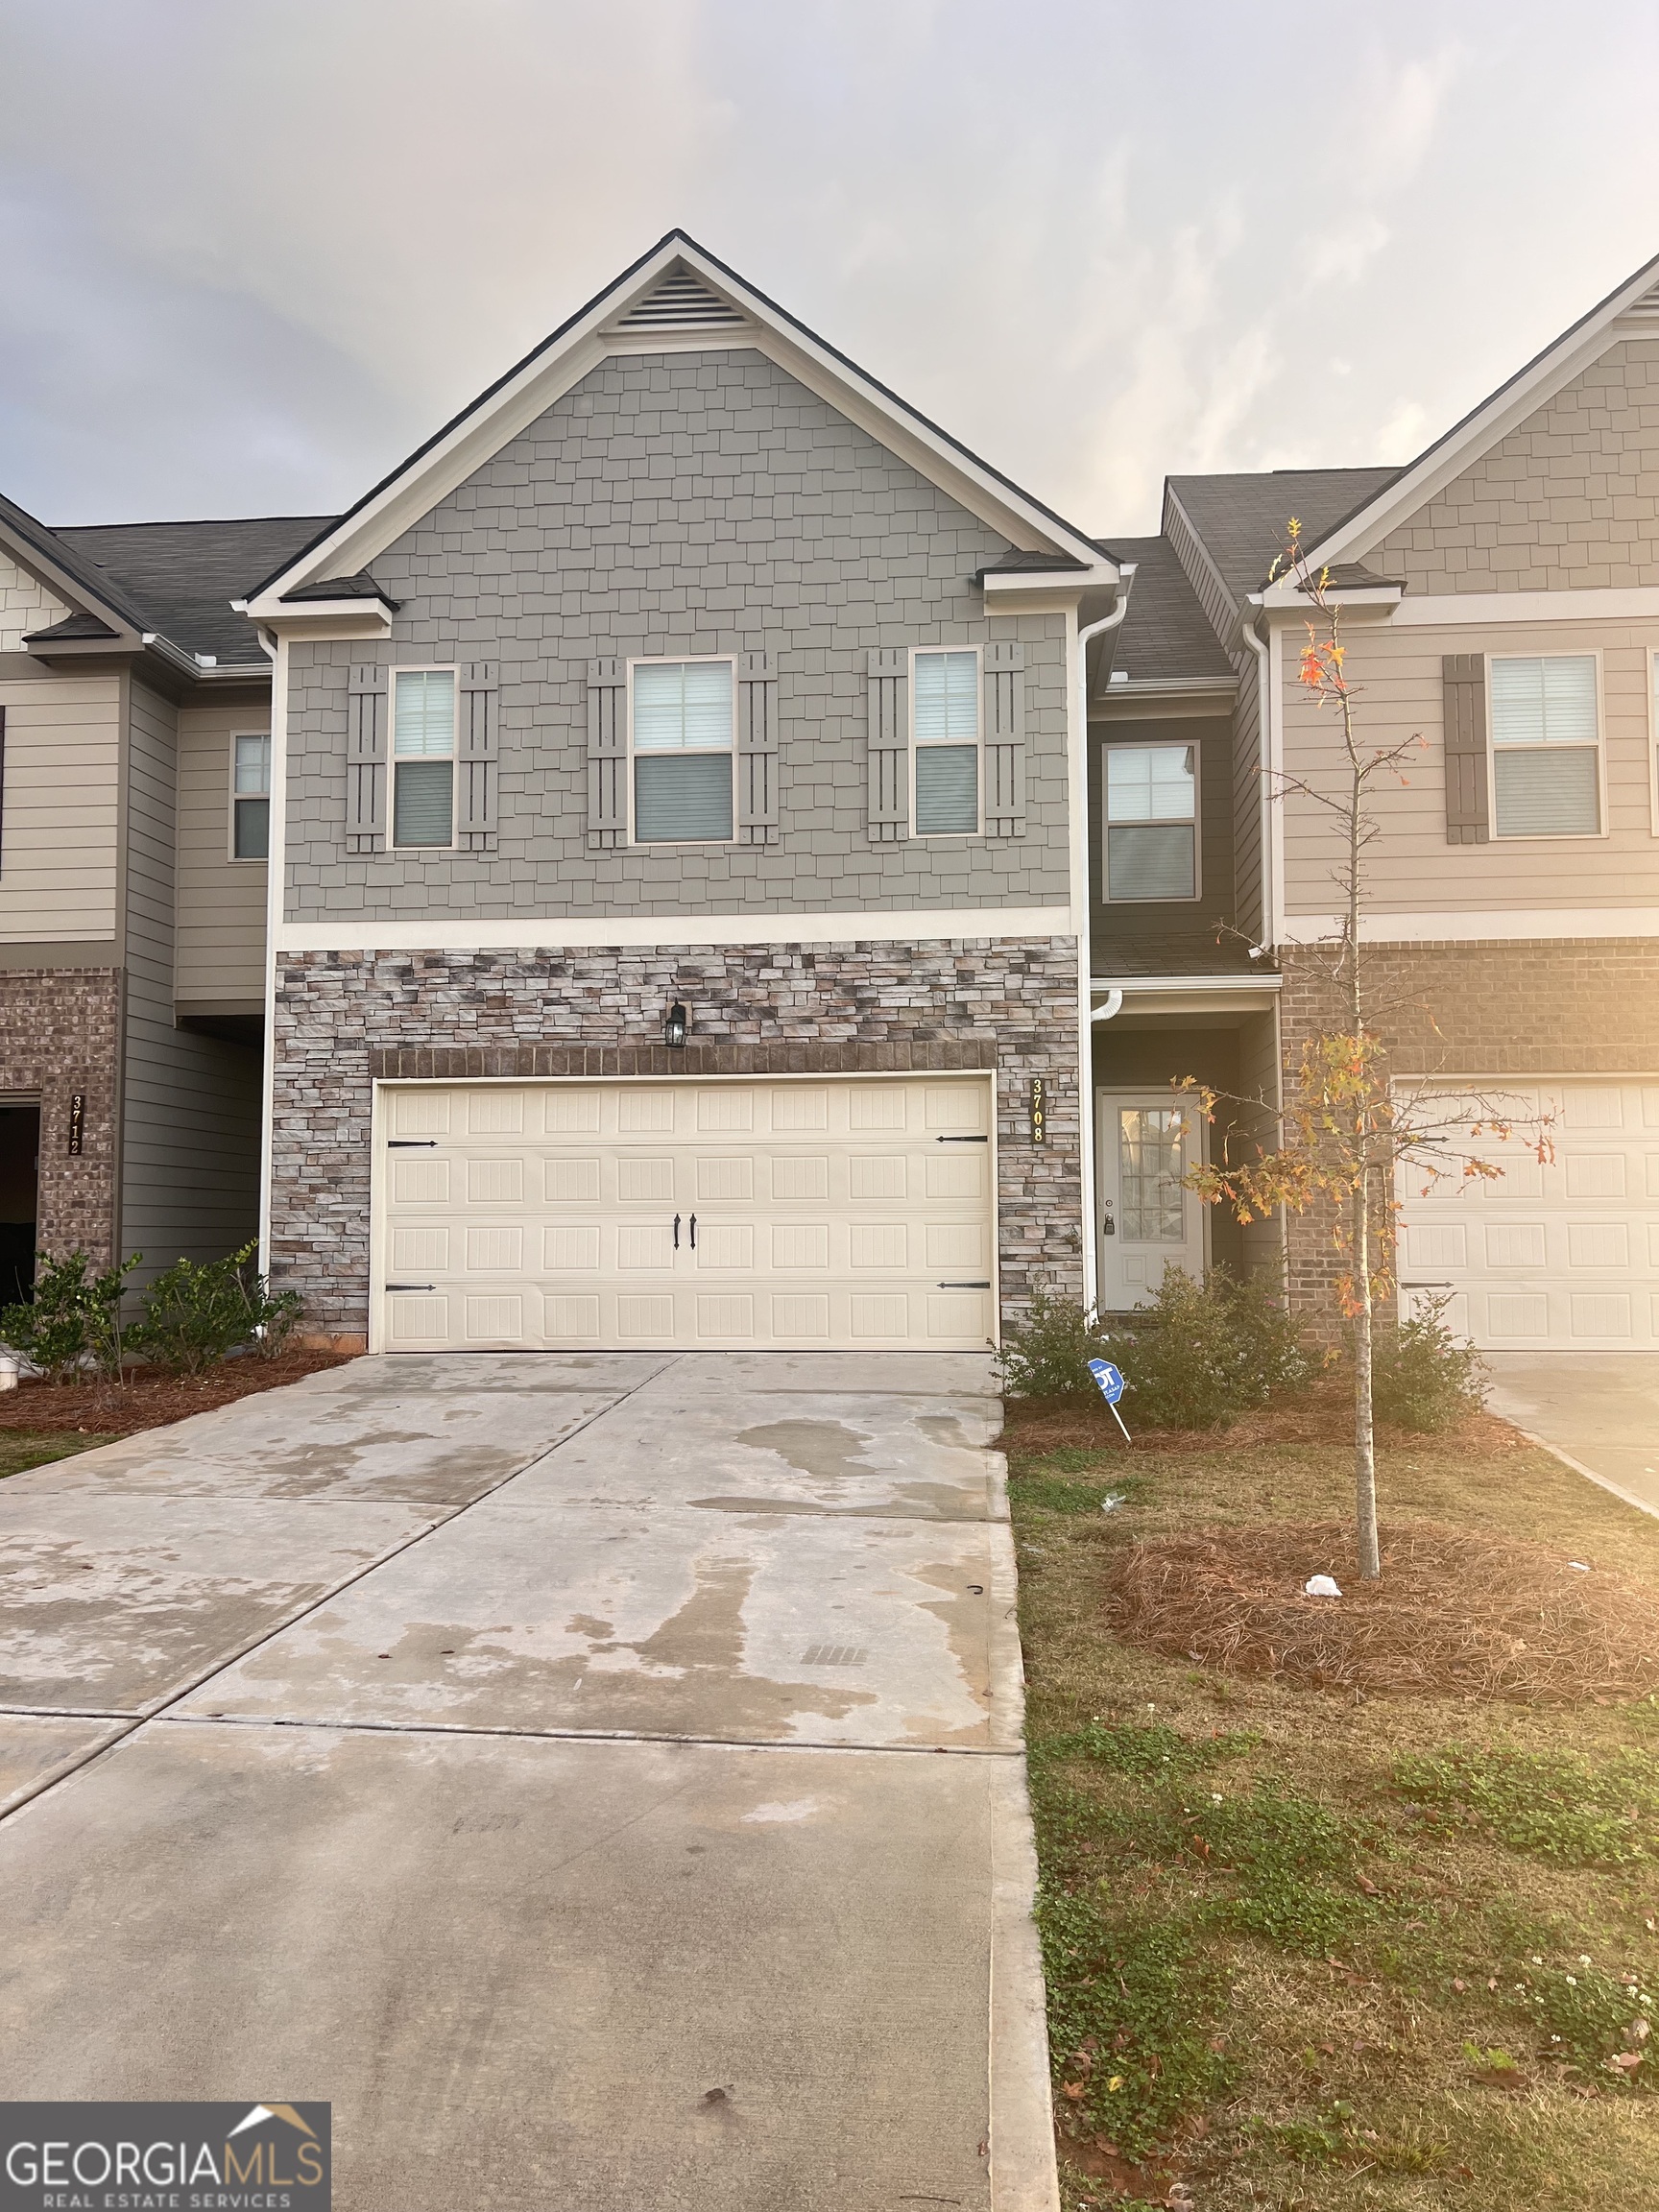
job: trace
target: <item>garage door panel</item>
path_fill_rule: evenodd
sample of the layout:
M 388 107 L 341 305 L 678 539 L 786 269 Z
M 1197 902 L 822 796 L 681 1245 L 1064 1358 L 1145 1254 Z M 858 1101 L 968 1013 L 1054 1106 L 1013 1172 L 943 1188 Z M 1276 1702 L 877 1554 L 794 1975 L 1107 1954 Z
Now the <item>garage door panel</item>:
M 877 1345 L 923 1342 L 941 1348 L 981 1349 L 993 1336 L 989 1083 L 935 1077 L 805 1083 L 502 1085 L 390 1092 L 383 1116 L 388 1143 L 376 1249 L 384 1254 L 383 1342 L 396 1349 L 527 1345 Z
M 1653 1147 L 1651 1111 L 1659 1093 L 1652 1085 L 1560 1081 L 1537 1086 L 1537 1108 L 1553 1116 L 1551 1158 L 1539 1164 L 1522 1134 L 1508 1140 L 1471 1136 L 1455 1147 L 1504 1167 L 1498 1180 L 1464 1182 L 1453 1176 L 1425 1193 L 1408 1169 L 1402 1174 L 1401 1297 L 1406 1311 L 1439 1294 L 1452 1299 L 1447 1320 L 1456 1333 L 1494 1349 L 1626 1349 L 1659 1344 L 1659 1149 Z M 1496 1078 L 1484 1090 L 1502 1094 L 1505 1086 Z

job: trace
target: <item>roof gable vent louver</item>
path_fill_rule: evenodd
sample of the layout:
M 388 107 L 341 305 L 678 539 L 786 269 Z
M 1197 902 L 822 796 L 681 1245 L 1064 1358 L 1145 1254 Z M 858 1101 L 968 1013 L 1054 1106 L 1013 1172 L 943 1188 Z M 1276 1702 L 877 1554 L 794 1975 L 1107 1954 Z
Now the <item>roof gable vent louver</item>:
M 673 270 L 619 318 L 614 327 L 626 331 L 743 325 L 746 318 L 690 271 L 681 266 Z
M 1647 323 L 1659 323 L 1659 284 L 1656 284 L 1632 302 L 1624 311 L 1624 317 Z

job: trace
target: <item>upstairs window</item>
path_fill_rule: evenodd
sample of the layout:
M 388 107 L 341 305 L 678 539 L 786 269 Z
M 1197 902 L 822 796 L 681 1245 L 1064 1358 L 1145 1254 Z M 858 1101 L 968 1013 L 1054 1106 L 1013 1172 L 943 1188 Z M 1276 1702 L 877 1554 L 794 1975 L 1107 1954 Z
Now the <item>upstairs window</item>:
M 232 803 L 231 852 L 235 859 L 265 859 L 269 856 L 271 742 L 269 734 L 239 734 L 232 739 Z
M 400 670 L 394 671 L 393 747 L 393 846 L 399 848 L 450 848 L 454 841 L 454 771 L 456 722 L 456 680 L 454 670 Z
M 1150 745 L 1113 745 L 1105 748 L 1106 896 L 1111 901 L 1190 900 L 1197 896 L 1196 806 L 1196 747 L 1188 743 Z
M 1492 657 L 1489 665 L 1495 835 L 1502 837 L 1598 835 L 1601 828 L 1597 662 L 1593 654 L 1538 657 Z
M 980 685 L 978 653 L 970 650 L 915 653 L 913 672 L 914 834 L 977 834 L 980 827 Z
M 678 662 L 637 662 L 633 669 L 634 842 L 728 842 L 733 835 L 734 686 L 733 662 L 727 659 Z

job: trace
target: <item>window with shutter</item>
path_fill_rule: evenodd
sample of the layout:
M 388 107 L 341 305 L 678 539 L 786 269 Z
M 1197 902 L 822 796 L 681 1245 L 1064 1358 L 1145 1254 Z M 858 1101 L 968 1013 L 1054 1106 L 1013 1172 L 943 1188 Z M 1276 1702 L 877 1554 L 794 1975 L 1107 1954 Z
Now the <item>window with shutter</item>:
M 912 835 L 977 834 L 980 825 L 980 662 L 976 650 L 916 651 L 911 674 L 914 794 Z
M 1197 748 L 1190 744 L 1113 745 L 1105 748 L 1106 898 L 1113 901 L 1190 900 L 1197 896 L 1196 807 Z
M 733 832 L 734 688 L 733 661 L 723 660 L 635 663 L 632 670 L 632 723 L 634 843 L 731 842 Z
M 1600 775 L 1597 663 L 1593 654 L 1528 657 L 1492 657 L 1490 663 L 1490 708 L 1495 833 L 1500 837 L 1598 835 L 1600 830 Z

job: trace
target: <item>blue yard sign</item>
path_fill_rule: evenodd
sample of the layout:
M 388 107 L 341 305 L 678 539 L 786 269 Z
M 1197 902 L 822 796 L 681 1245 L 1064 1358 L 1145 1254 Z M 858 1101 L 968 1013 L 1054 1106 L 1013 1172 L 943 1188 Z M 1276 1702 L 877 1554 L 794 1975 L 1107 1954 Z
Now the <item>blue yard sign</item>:
M 1088 1361 L 1089 1368 L 1106 1403 L 1124 1436 L 1126 1442 L 1130 1440 L 1129 1433 L 1118 1409 L 1118 1403 L 1126 1388 L 1124 1379 L 1114 1363 L 1096 1357 Z

